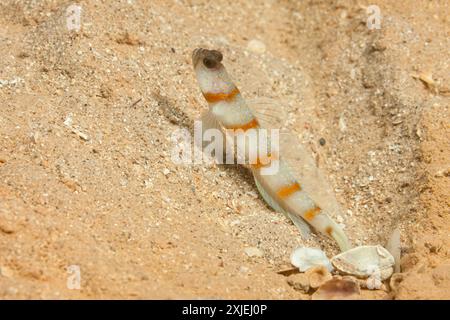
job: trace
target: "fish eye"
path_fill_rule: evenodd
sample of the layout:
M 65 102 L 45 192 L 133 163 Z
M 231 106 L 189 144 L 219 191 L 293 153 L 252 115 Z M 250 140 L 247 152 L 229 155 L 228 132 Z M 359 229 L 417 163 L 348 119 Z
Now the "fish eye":
M 207 51 L 205 57 L 203 58 L 203 62 L 206 67 L 209 68 L 213 68 L 217 66 L 217 64 L 221 62 L 223 58 L 223 56 L 221 52 L 216 50 L 209 50 L 211 51 Z
M 205 57 L 203 60 L 203 64 L 208 68 L 210 69 L 213 68 L 217 65 L 217 61 L 214 59 L 209 57 Z
M 221 62 L 223 58 L 223 56 L 221 52 L 217 50 L 212 50 L 210 51 L 211 57 L 212 55 L 217 62 Z

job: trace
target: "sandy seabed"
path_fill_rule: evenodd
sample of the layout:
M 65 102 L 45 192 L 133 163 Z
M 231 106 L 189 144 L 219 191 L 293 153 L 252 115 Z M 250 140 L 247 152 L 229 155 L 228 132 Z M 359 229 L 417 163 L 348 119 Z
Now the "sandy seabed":
M 0 299 L 161 298 L 310 299 L 309 295 L 296 291 L 279 271 L 289 267 L 289 255 L 296 246 L 320 247 L 330 256 L 338 252 L 334 243 L 317 234 L 305 242 L 284 215 L 271 211 L 259 196 L 250 173 L 238 166 L 196 165 L 180 166 L 171 162 L 171 133 L 180 128 L 190 128 L 206 107 L 191 66 L 191 51 L 200 46 L 222 50 L 225 64 L 246 99 L 277 101 L 282 111 L 290 116 L 285 128 L 298 136 L 328 179 L 345 214 L 337 217 L 354 245 L 385 244 L 395 227 L 401 229 L 402 277 L 396 287 L 385 286 L 383 290 L 361 290 L 362 299 L 450 299 L 449 141 L 450 137 L 449 84 L 450 10 L 448 1 L 216 1 L 78 1 L 82 8 L 80 32 L 69 31 L 66 22 L 66 11 L 72 1 L 3 1 L 0 8 Z M 366 6 L 376 4 L 382 12 L 381 29 L 368 30 Z M 80 290 L 67 288 L 68 267 L 77 266 L 82 274 Z M 245 248 L 259 248 L 257 256 L 249 256 Z

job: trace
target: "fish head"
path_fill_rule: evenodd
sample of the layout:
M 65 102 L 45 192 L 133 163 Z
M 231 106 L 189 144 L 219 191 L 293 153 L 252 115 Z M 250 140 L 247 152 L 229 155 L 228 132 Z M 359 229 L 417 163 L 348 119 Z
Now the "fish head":
M 221 62 L 223 58 L 223 56 L 221 52 L 217 50 L 211 50 L 202 48 L 198 48 L 193 51 L 192 56 L 192 60 L 194 68 L 202 68 L 214 70 L 220 69 L 222 66 Z
M 222 63 L 223 57 L 222 53 L 217 50 L 212 50 L 201 48 L 196 48 L 192 54 L 192 60 L 195 73 L 201 89 L 203 93 L 215 93 L 213 94 L 227 93 L 231 91 L 235 88 L 234 84 L 230 77 L 227 73 Z

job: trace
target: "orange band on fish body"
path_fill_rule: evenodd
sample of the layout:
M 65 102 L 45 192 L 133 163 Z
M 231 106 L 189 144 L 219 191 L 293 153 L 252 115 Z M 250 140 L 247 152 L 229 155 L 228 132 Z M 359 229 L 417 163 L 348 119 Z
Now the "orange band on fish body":
M 277 195 L 281 198 L 283 199 L 288 197 L 298 191 L 301 191 L 301 187 L 300 187 L 299 183 L 296 182 L 292 184 L 281 188 L 277 191 Z
M 208 103 L 215 103 L 223 101 L 230 101 L 234 99 L 236 95 L 240 93 L 239 90 L 240 89 L 234 88 L 231 92 L 227 93 L 208 93 L 210 92 L 203 93 L 203 95 L 205 99 Z
M 314 207 L 314 208 L 307 210 L 304 215 L 305 220 L 310 221 L 312 221 L 313 220 L 315 216 L 319 214 L 321 210 L 319 207 Z
M 252 168 L 257 169 L 259 169 L 263 167 L 269 166 L 273 163 L 271 162 L 276 159 L 276 156 L 271 154 L 268 154 L 266 157 L 267 163 L 263 162 L 265 163 L 262 162 L 261 157 L 258 157 L 255 164 L 251 164 Z
M 325 231 L 327 231 L 325 232 L 329 235 L 328 236 L 332 237 L 333 228 L 330 226 L 328 226 Z
M 252 119 L 252 120 L 244 124 L 240 125 L 230 126 L 226 126 L 226 129 L 237 130 L 243 130 L 244 132 L 250 129 L 258 128 L 259 127 L 259 123 L 257 119 L 255 118 Z

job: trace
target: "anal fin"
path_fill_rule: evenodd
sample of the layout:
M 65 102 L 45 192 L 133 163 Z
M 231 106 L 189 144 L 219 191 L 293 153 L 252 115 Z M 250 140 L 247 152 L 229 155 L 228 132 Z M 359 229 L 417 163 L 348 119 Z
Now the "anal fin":
M 297 215 L 293 214 L 287 213 L 288 217 L 291 219 L 294 224 L 299 230 L 303 238 L 306 240 L 310 238 L 311 230 L 310 226 L 307 224 L 303 218 Z
M 258 181 L 255 176 L 255 183 L 259 192 L 268 205 L 274 210 L 281 213 L 285 214 L 294 224 L 299 230 L 301 235 L 304 239 L 308 239 L 311 233 L 311 229 L 309 225 L 300 217 L 294 214 L 289 213 L 285 210 L 279 206 L 279 205 L 264 189 Z

